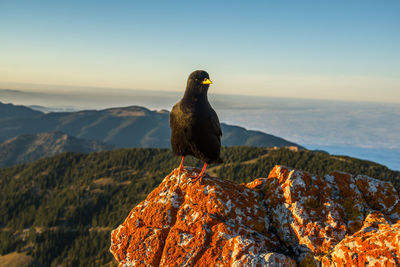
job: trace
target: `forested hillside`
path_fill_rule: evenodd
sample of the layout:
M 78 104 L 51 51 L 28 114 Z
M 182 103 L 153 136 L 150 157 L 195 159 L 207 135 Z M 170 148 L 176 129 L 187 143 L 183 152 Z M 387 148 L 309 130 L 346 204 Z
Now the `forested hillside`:
M 107 251 L 110 244 L 110 231 L 122 222 L 130 210 L 158 185 L 166 175 L 179 165 L 179 159 L 173 156 L 171 151 L 166 149 L 141 149 L 125 149 L 87 154 L 64 153 L 54 157 L 42 159 L 29 164 L 0 169 L 0 224 L 1 228 L 0 251 L 2 255 L 16 251 L 34 258 L 33 264 L 41 264 L 45 266 L 55 266 L 60 264 L 70 266 L 99 266 L 113 263 L 112 255 Z M 323 174 L 336 170 L 359 174 L 365 174 L 376 178 L 392 180 L 399 191 L 400 172 L 390 170 L 382 165 L 349 157 L 335 156 L 320 152 L 244 147 L 231 147 L 222 149 L 222 157 L 225 161 L 224 165 L 210 166 L 209 173 L 238 182 L 246 182 L 258 177 L 266 177 L 275 164 L 285 165 L 319 174 Z M 184 165 L 201 166 L 201 162 L 188 158 Z

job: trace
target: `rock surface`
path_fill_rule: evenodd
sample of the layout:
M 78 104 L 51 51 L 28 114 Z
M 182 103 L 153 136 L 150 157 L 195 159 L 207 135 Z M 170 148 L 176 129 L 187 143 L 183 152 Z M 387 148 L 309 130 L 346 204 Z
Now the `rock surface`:
M 198 181 L 193 183 L 190 177 L 200 170 L 187 168 L 180 176 L 176 169 L 142 202 L 133 209 L 123 223 L 112 232 L 110 249 L 120 266 L 294 266 L 298 264 L 304 266 L 345 266 L 354 265 L 395 266 L 400 264 L 400 204 L 399 195 L 390 183 L 365 176 L 334 172 L 322 177 L 276 165 L 267 178 L 260 178 L 246 184 L 239 184 L 207 176 L 200 185 Z

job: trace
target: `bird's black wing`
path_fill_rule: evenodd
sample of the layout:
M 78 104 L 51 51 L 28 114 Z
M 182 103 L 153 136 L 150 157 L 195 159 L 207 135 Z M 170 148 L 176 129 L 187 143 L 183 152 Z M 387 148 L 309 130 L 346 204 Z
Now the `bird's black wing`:
M 175 155 L 181 156 L 190 155 L 194 155 L 191 149 L 192 133 L 191 129 L 192 127 L 192 121 L 190 113 L 186 110 L 182 110 L 181 102 L 178 102 L 173 108 L 170 113 L 171 142 L 171 146 L 173 151 Z
M 170 119 L 171 139 L 171 147 L 175 155 L 183 155 L 181 147 L 179 143 L 179 141 L 182 129 L 180 129 L 179 118 L 179 114 L 180 116 L 178 105 L 174 105 L 174 106 L 170 113 Z
M 210 107 L 206 112 L 203 112 L 194 116 L 193 127 L 193 133 L 190 142 L 192 146 L 192 150 L 197 158 L 199 158 L 207 163 L 220 162 L 222 161 L 219 156 L 220 155 L 221 141 L 221 137 L 222 133 L 218 117 L 214 110 Z
M 219 119 L 214 109 L 212 107 L 211 109 L 210 115 L 211 117 L 211 121 L 213 122 L 213 126 L 212 127 L 214 132 L 218 134 L 220 136 L 222 136 L 222 132 L 220 124 Z

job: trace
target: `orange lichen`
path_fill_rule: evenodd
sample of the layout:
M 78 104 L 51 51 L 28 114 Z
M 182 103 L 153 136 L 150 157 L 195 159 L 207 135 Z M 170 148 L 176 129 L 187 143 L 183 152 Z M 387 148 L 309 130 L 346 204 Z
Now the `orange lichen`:
M 357 232 L 352 236 L 348 236 L 339 243 L 334 249 L 331 255 L 332 259 L 325 258 L 323 261 L 325 265 L 350 266 L 398 266 L 400 262 L 400 225 L 399 223 L 391 225 L 387 222 L 382 213 L 378 212 L 374 212 L 368 215 L 361 230 Z
M 394 266 L 400 263 L 400 204 L 399 195 L 390 183 L 363 176 L 353 176 L 349 174 L 334 172 L 322 177 L 276 165 L 267 178 L 260 178 L 246 184 L 239 184 L 206 176 L 201 183 L 192 181 L 190 177 L 201 170 L 193 169 L 186 170 L 180 174 L 175 170 L 143 201 L 132 210 L 124 222 L 112 232 L 112 243 L 110 249 L 120 265 L 139 266 L 262 266 L 267 265 L 296 266 L 295 260 L 300 266 L 314 266 L 320 264 L 324 266 Z

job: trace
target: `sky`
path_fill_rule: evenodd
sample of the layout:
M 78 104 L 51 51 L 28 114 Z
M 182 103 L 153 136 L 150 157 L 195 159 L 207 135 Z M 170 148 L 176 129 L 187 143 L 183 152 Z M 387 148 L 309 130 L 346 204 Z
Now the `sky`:
M 0 87 L 48 91 L 61 89 L 50 85 L 62 85 L 67 90 L 83 90 L 75 86 L 171 91 L 183 91 L 190 71 L 201 69 L 208 71 L 214 83 L 210 91 L 215 93 L 340 100 L 389 102 L 400 103 L 400 1 L 341 0 L 331 1 L 266 0 L 262 1 L 78 1 L 71 0 L 38 1 L 0 0 Z

